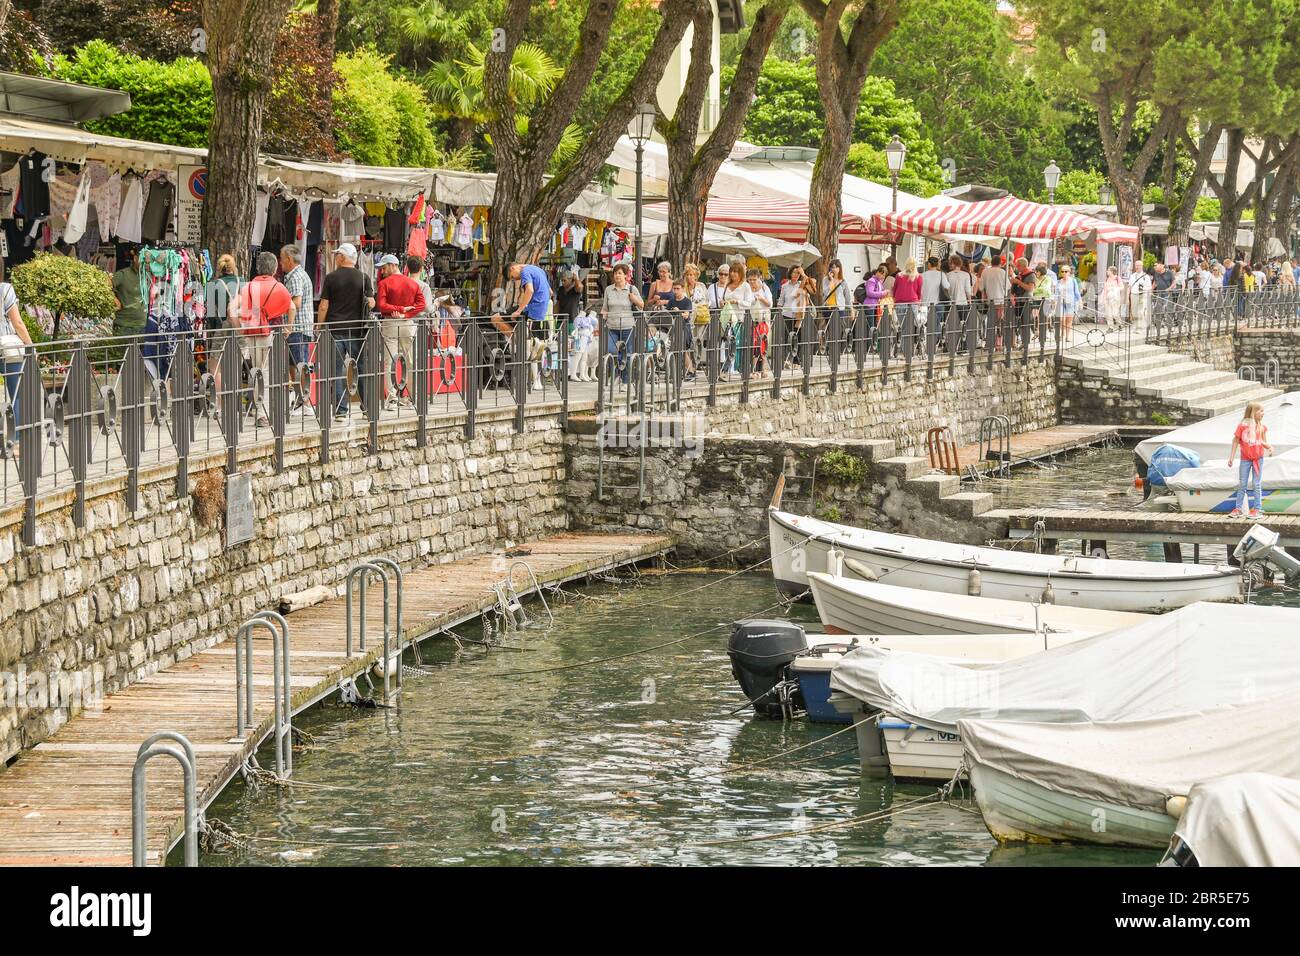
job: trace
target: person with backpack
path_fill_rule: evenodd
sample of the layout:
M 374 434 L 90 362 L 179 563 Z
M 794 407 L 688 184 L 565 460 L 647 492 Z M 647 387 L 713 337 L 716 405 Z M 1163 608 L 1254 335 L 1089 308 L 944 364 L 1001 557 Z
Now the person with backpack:
M 240 330 L 241 350 L 244 360 L 249 364 L 250 384 L 259 373 L 262 381 L 261 389 L 253 388 L 252 403 L 264 402 L 269 384 L 269 359 L 273 329 L 283 324 L 293 305 L 292 297 L 287 288 L 274 277 L 278 267 L 278 257 L 268 250 L 258 254 L 254 264 L 254 277 L 240 290 L 237 302 L 237 326 Z M 257 423 L 261 428 L 269 425 L 265 405 L 258 410 Z

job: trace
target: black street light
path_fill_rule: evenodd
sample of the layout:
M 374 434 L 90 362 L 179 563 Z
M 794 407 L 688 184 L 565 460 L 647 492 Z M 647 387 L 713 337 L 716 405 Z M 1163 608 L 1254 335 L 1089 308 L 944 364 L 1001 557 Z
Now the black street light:
M 653 104 L 642 103 L 638 107 L 628 126 L 628 135 L 635 142 L 636 170 L 634 258 L 634 278 L 633 287 L 639 291 L 641 286 L 641 242 L 643 226 L 642 216 L 643 200 L 643 163 L 644 143 L 652 135 L 657 114 L 657 109 Z
M 898 184 L 899 175 L 904 165 L 906 154 L 906 146 L 895 133 L 890 142 L 885 148 L 886 158 L 891 177 L 892 198 L 891 203 L 891 212 L 897 212 Z M 893 256 L 897 259 L 898 248 L 896 242 L 893 246 Z

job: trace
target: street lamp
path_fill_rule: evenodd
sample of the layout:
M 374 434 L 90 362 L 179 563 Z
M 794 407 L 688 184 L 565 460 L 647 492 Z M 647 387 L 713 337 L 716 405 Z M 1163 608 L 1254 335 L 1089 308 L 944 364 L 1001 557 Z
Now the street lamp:
M 1113 192 L 1111 186 L 1107 183 L 1103 182 L 1099 187 L 1098 200 L 1100 205 L 1105 206 L 1111 205 L 1113 200 Z
M 642 103 L 637 108 L 628 126 L 628 135 L 635 142 L 636 172 L 634 258 L 634 286 L 639 292 L 641 285 L 641 254 L 643 187 L 643 162 L 644 142 L 651 137 L 658 111 L 654 104 Z
M 1062 171 L 1053 160 L 1049 164 L 1043 171 L 1044 179 L 1049 195 L 1049 204 L 1054 204 L 1054 195 L 1060 179 Z
M 891 177 L 892 198 L 891 203 L 891 212 L 897 212 L 898 181 L 906 156 L 906 147 L 895 133 L 885 149 L 887 162 Z M 896 259 L 898 248 L 896 242 L 893 246 L 893 254 Z

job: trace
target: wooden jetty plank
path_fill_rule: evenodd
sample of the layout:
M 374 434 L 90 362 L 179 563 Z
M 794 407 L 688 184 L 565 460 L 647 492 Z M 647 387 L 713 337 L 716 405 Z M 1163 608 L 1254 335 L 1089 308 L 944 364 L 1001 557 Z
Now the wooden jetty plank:
M 1059 425 L 1012 434 L 1010 438 L 1009 448 L 1012 468 L 1067 452 L 1115 440 L 1120 437 L 1118 426 L 1093 425 Z M 984 475 L 1000 467 L 997 462 L 981 458 L 981 446 L 976 443 L 957 448 L 956 453 L 960 471 L 964 476 L 972 466 Z
M 98 708 L 70 719 L 51 739 L 24 753 L 0 775 L 0 866 L 45 865 L 107 866 L 131 864 L 131 771 L 140 742 L 162 728 L 183 733 L 195 746 L 200 807 L 210 804 L 272 730 L 273 675 L 270 633 L 255 632 L 253 659 L 254 730 L 242 739 L 236 739 L 234 646 L 230 640 L 196 654 L 107 697 Z M 543 588 L 661 555 L 673 547 L 671 536 L 566 533 L 520 545 L 530 553 L 513 559 L 498 550 L 405 573 L 402 645 L 426 638 L 479 614 L 497 600 L 488 587 L 503 578 L 516 560 L 527 561 Z M 370 638 L 366 652 L 345 656 L 345 599 L 337 598 L 288 614 L 294 713 L 332 693 L 343 678 L 361 673 L 381 658 L 382 589 L 372 586 L 365 597 Z M 151 761 L 146 779 L 148 860 L 160 864 L 181 834 L 183 811 L 180 768 L 171 760 Z M 515 575 L 515 588 L 523 595 L 532 588 L 522 572 Z
M 1266 514 L 1257 519 L 1233 518 L 1225 514 L 1151 511 L 1143 510 L 1106 511 L 1089 509 L 1048 509 L 1006 509 L 986 512 L 980 519 L 1005 523 L 1010 538 L 1031 537 L 1038 522 L 1043 524 L 1043 536 L 1049 539 L 1082 538 L 1129 541 L 1140 543 L 1236 544 L 1252 525 L 1259 523 L 1279 533 L 1283 546 L 1300 547 L 1300 514 Z

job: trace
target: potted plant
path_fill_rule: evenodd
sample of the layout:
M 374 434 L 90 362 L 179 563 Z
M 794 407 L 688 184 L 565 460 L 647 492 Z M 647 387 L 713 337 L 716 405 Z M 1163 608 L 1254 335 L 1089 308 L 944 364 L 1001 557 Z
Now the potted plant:
M 23 309 L 24 317 L 34 341 L 57 339 L 61 331 L 77 337 L 96 337 L 107 334 L 117 308 L 108 276 L 98 268 L 70 257 L 54 253 L 43 253 L 12 270 L 11 280 L 21 306 L 30 307 Z M 34 315 L 30 309 L 43 310 L 49 317 L 49 328 L 41 319 L 39 311 Z

